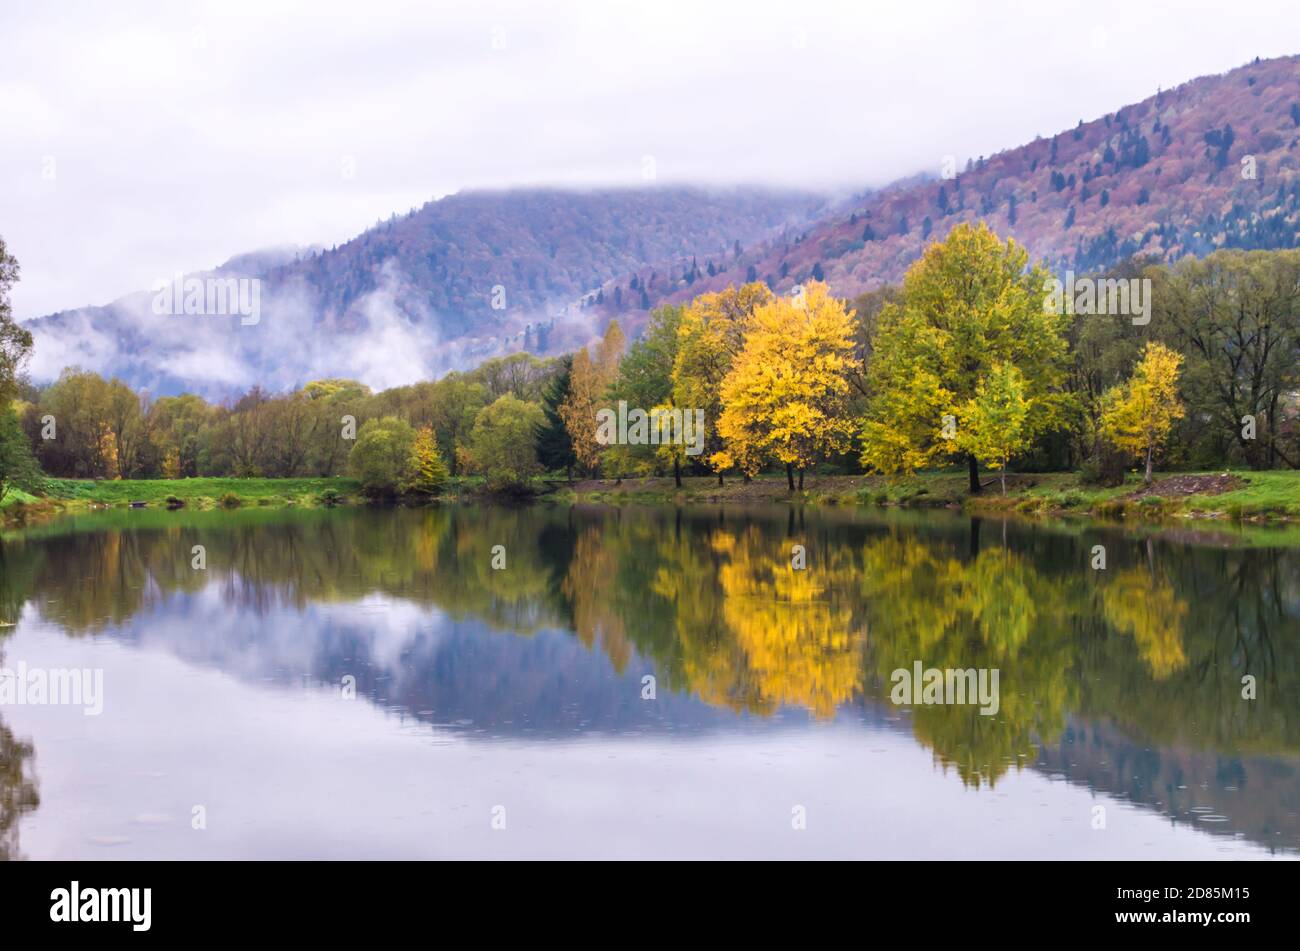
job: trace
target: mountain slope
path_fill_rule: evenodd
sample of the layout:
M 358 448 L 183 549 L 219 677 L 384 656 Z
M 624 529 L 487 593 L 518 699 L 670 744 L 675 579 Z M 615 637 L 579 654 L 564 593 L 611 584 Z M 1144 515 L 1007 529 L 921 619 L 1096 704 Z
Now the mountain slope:
M 826 205 L 822 197 L 794 191 L 656 187 L 585 192 L 542 189 L 456 194 L 380 224 L 337 248 L 290 253 L 280 249 L 241 256 L 200 277 L 260 279 L 260 318 L 255 324 L 228 317 L 155 315 L 152 291 L 136 293 L 105 306 L 57 313 L 28 323 L 37 340 L 32 369 L 35 380 L 49 379 L 67 365 L 82 365 L 160 394 L 189 390 L 220 397 L 257 383 L 276 390 L 326 376 L 358 377 L 377 387 L 420 380 L 521 346 L 541 352 L 585 340 L 591 333 L 589 317 L 573 304 L 590 289 L 651 261 L 683 255 L 730 253 L 788 223 L 805 224 Z
M 751 249 L 721 275 L 693 274 L 688 261 L 659 262 L 653 282 L 647 270 L 602 288 L 604 298 L 648 284 L 648 301 L 681 300 L 746 279 L 765 279 L 779 291 L 822 274 L 837 294 L 850 297 L 900 279 L 928 242 L 941 239 L 957 222 L 983 219 L 1002 236 L 1012 236 L 1028 247 L 1032 257 L 1078 272 L 1107 267 L 1132 254 L 1150 254 L 1165 260 L 1208 253 L 1220 247 L 1263 248 L 1295 247 L 1300 235 L 1300 56 L 1254 63 L 1220 76 L 1203 77 L 1057 135 L 970 164 L 951 179 L 932 177 L 898 183 L 806 229 Z

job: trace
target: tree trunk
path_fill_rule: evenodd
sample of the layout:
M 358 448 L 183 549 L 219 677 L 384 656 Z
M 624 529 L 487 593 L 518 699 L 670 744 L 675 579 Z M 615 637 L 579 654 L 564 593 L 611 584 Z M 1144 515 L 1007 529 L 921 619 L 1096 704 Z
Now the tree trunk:
M 1006 468 L 1004 464 L 1001 470 L 1001 492 L 1004 497 L 1006 496 Z
M 799 491 L 803 491 L 804 485 L 804 472 L 805 470 L 801 468 L 799 471 L 798 487 Z
M 795 486 L 793 474 L 793 465 L 788 463 L 786 467 L 786 471 L 789 490 L 792 494 L 795 490 Z
M 1149 485 L 1152 481 L 1153 465 L 1153 445 L 1149 445 L 1146 452 L 1145 469 L 1145 475 L 1144 479 L 1145 483 Z
M 673 471 L 676 488 L 681 488 L 682 484 L 680 460 L 674 457 Z
M 717 474 L 718 486 L 721 487 L 724 485 L 724 479 L 723 474 L 720 470 Z
M 980 487 L 978 462 L 973 454 L 968 454 L 967 458 L 968 462 L 969 490 L 971 494 L 979 494 L 981 490 Z

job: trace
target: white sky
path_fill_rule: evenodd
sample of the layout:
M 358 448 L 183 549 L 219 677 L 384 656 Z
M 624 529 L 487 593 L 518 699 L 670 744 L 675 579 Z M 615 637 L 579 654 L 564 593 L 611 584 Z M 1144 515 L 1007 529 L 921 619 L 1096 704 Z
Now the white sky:
M 338 243 L 386 216 L 463 187 L 534 184 L 642 184 L 643 156 L 653 156 L 660 182 L 768 183 L 859 188 L 939 165 L 942 157 L 988 154 L 1067 128 L 1194 77 L 1298 50 L 1300 7 L 1292 0 L 1227 4 L 1194 0 L 907 2 L 592 0 L 557 2 L 251 2 L 79 3 L 0 0 L 0 232 L 23 269 L 12 299 L 19 318 L 113 299 L 173 273 L 212 266 L 237 253 L 283 243 Z M 341 174 L 350 155 L 356 174 Z

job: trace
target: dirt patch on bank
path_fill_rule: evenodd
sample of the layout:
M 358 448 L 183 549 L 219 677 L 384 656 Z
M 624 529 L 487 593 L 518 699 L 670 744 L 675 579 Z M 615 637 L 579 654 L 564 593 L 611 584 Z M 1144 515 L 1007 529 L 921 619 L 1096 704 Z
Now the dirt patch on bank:
M 1172 476 L 1158 481 L 1131 494 L 1130 498 L 1139 499 L 1153 496 L 1164 497 L 1182 497 L 1194 495 L 1215 495 L 1243 488 L 1248 484 L 1245 479 L 1226 473 L 1221 474 L 1194 474 Z

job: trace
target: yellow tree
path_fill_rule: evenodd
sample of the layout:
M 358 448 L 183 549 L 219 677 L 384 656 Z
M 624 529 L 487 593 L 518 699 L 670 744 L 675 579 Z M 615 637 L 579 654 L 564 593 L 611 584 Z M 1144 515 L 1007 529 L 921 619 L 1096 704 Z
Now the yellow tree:
M 595 363 L 603 390 L 614 383 L 617 377 L 619 368 L 626 346 L 626 338 L 616 320 L 611 320 L 597 349 L 597 355 Z
M 449 476 L 448 467 L 440 454 L 432 428 L 427 426 L 419 430 L 412 447 L 412 465 L 413 475 L 409 486 L 410 490 L 424 494 L 435 495 L 445 486 Z
M 1006 495 L 1006 468 L 1011 458 L 1029 448 L 1030 444 L 1026 423 L 1033 402 L 1025 396 L 1024 377 L 1012 363 L 1002 362 L 994 365 L 986 378 L 978 383 L 974 397 L 962 407 L 956 440 L 958 447 L 971 454 L 984 465 L 996 467 L 1000 472 L 1002 495 Z
M 601 459 L 602 446 L 597 439 L 597 423 L 596 416 L 609 389 L 616 381 L 625 346 L 625 337 L 616 320 L 611 320 L 604 336 L 597 347 L 597 355 L 594 361 L 587 347 L 581 347 L 574 356 L 570 374 L 569 394 L 558 410 L 569 435 L 574 456 L 579 465 L 594 476 Z
M 1122 386 L 1112 388 L 1104 395 L 1101 425 L 1102 435 L 1122 451 L 1145 458 L 1145 483 L 1151 483 L 1154 453 L 1165 441 L 1175 420 L 1182 418 L 1184 409 L 1177 396 L 1177 385 L 1183 358 L 1180 354 L 1159 343 L 1148 343 L 1131 379 Z
M 824 282 L 812 282 L 798 299 L 778 298 L 756 307 L 748 323 L 744 346 L 721 385 L 723 409 L 717 425 L 726 447 L 716 460 L 719 465 L 735 464 L 752 476 L 765 458 L 774 458 L 786 467 L 790 491 L 794 490 L 793 469 L 799 469 L 801 488 L 805 469 L 827 455 L 847 449 L 853 428 L 846 414 L 850 372 L 857 366 L 853 354 L 853 319 L 843 302 L 831 297 Z
M 601 447 L 596 438 L 596 414 L 603 389 L 598 373 L 585 347 L 578 350 L 573 359 L 570 375 L 569 394 L 560 407 L 559 412 L 570 438 L 573 454 L 579 465 L 593 475 L 600 460 Z
M 672 372 L 672 404 L 687 411 L 699 409 L 705 413 L 705 454 L 712 459 L 723 447 L 717 428 L 722 409 L 721 388 L 735 358 L 743 348 L 745 328 L 751 315 L 756 308 L 773 300 L 771 292 L 761 281 L 702 295 L 691 302 L 682 315 L 678 331 L 677 351 Z M 721 467 L 716 466 L 720 485 L 728 457 L 718 457 Z

